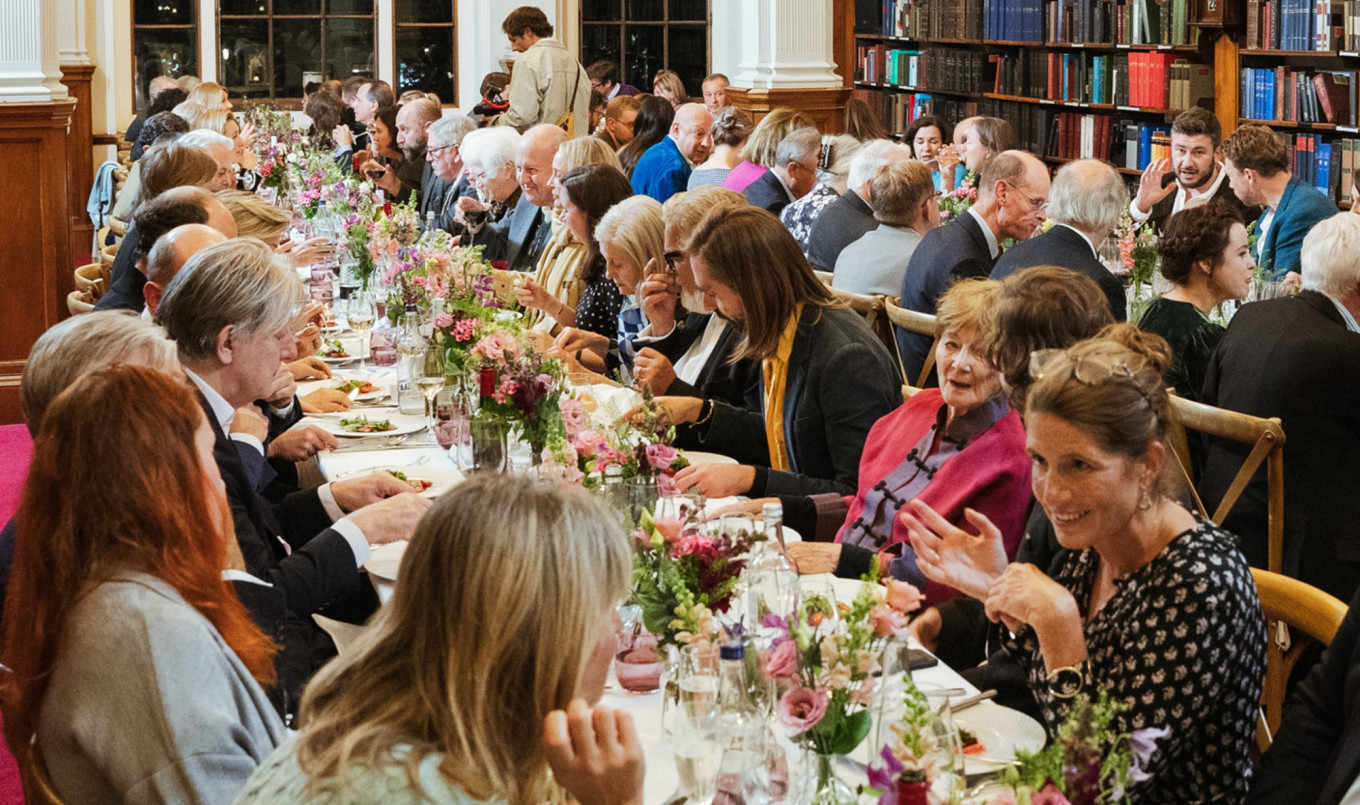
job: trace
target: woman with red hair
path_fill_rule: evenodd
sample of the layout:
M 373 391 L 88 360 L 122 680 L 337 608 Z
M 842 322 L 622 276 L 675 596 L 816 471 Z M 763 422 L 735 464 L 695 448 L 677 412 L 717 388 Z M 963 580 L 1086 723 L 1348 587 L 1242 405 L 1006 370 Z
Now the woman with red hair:
M 223 577 L 224 568 L 242 565 L 230 524 L 230 512 L 212 451 L 214 438 L 189 383 L 145 367 L 118 365 L 89 374 L 62 393 L 43 415 L 17 521 L 15 559 L 7 594 L 0 660 L 11 670 L 0 689 L 5 734 L 32 791 L 36 774 L 44 771 L 58 797 L 64 802 L 230 802 L 252 772 L 284 737 L 284 727 L 261 686 L 273 684 L 272 643 L 253 623 Z

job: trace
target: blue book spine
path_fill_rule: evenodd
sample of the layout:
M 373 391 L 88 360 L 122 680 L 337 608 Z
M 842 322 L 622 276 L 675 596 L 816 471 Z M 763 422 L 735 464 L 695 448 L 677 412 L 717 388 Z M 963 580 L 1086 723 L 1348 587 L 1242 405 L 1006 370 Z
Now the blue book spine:
M 1331 144 L 1319 143 L 1317 147 L 1318 161 L 1318 177 L 1317 188 L 1325 195 L 1330 195 L 1331 182 L 1332 148 Z

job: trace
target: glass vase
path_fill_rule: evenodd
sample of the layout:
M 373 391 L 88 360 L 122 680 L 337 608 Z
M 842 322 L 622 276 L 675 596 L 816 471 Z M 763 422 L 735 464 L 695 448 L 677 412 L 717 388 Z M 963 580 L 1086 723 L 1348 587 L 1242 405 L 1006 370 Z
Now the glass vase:
M 835 763 L 836 755 L 817 752 L 814 748 L 816 769 L 816 787 L 809 801 L 810 805 L 839 805 L 856 802 L 856 794 L 853 788 L 839 778 L 835 773 Z

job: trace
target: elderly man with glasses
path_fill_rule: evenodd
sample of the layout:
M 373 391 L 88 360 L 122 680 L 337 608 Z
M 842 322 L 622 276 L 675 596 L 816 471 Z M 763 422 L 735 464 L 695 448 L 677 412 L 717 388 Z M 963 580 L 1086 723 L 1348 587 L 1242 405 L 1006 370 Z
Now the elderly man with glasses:
M 465 169 L 461 146 L 464 138 L 476 128 L 476 124 L 461 112 L 456 110 L 429 125 L 426 133 L 425 172 L 423 177 L 419 211 L 422 222 L 431 222 L 434 227 L 456 235 L 463 234 L 464 230 L 454 219 L 457 200 L 464 196 L 473 196 L 475 192 Z

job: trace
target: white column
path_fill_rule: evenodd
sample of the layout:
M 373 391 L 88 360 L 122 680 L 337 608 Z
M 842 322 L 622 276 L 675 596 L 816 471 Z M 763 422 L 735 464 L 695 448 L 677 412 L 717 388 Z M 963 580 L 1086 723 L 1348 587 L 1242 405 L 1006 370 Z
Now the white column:
M 501 29 L 502 22 L 509 13 L 524 2 L 517 0 L 458 0 L 456 22 L 457 72 L 455 79 L 458 93 L 457 107 L 466 112 L 481 101 L 479 93 L 482 79 L 487 73 L 501 70 L 501 58 L 514 58 L 508 42 Z M 548 8 L 544 11 L 550 14 L 554 9 Z
M 204 81 L 219 82 L 219 74 L 218 70 L 221 53 L 217 35 L 217 0 L 199 0 L 199 78 Z M 137 67 L 135 56 L 132 60 L 134 71 Z
M 377 3 L 376 30 L 376 61 L 375 68 L 377 77 L 388 82 L 396 91 L 398 87 L 396 71 L 394 18 L 395 14 L 394 4 L 389 0 L 381 0 Z
M 57 28 L 59 23 L 56 0 L 3 0 L 0 4 L 0 102 L 44 102 L 67 98 L 67 91 L 60 81 Z
M 58 55 L 59 65 L 89 65 L 91 61 L 87 39 L 87 11 L 84 0 L 60 0 L 58 11 Z
M 844 83 L 836 73 L 833 58 L 833 0 L 712 0 L 712 61 L 714 71 L 727 73 L 734 86 L 761 89 L 839 87 Z

